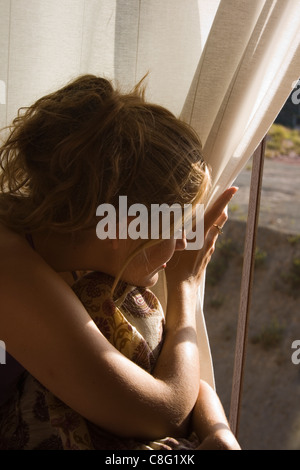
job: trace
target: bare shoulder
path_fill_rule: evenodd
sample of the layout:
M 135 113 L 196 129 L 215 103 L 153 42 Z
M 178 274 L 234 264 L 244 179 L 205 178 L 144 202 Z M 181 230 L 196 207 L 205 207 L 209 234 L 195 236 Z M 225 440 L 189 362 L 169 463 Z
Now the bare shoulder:
M 31 261 L 37 258 L 35 253 L 29 245 L 25 237 L 11 230 L 0 223 L 0 258 L 1 262 L 0 267 L 0 275 L 2 279 L 7 275 L 13 271 L 16 273 L 17 272 L 16 268 L 22 269 L 26 267 L 26 263 Z
M 12 250 L 11 253 L 12 255 L 16 249 L 18 249 L 23 246 L 23 249 L 26 243 L 26 240 L 22 236 L 6 227 L 2 224 L 0 222 L 0 252 L 1 256 L 5 256 L 7 253 L 8 255 L 7 250 Z
M 89 315 L 66 282 L 30 247 L 25 238 L 3 227 L 0 227 L 0 299 L 0 323 L 1 339 L 6 342 L 7 349 L 19 362 L 45 385 L 50 385 L 51 377 L 59 382 L 58 376 L 62 374 L 61 364 L 70 361 L 70 354 L 74 354 L 73 361 L 76 356 L 77 339 L 79 333 L 90 320 Z
M 59 279 L 59 277 L 43 260 L 31 247 L 24 236 L 14 232 L 0 224 L 0 281 L 0 287 L 1 303 L 0 312 L 5 311 L 4 298 L 8 303 L 8 300 L 16 289 L 19 292 L 23 291 L 31 281 L 38 282 L 40 276 L 41 281 L 51 277 Z
M 5 313 L 9 297 L 22 285 L 25 275 L 28 275 L 33 262 L 32 255 L 34 255 L 33 251 L 24 238 L 20 235 L 0 225 L 0 294 L 1 301 L 0 312 L 0 323 Z

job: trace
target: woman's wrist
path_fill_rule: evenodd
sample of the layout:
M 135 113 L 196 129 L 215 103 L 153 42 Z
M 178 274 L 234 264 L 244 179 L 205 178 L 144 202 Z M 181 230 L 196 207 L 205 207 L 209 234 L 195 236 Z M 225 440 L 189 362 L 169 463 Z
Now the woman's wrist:
M 197 294 L 198 290 L 197 286 L 193 283 L 185 280 L 175 285 L 171 285 L 167 284 L 168 299 L 167 304 L 167 325 L 170 318 L 175 318 L 177 319 L 176 323 L 179 325 L 181 323 L 186 323 L 193 324 L 195 318 L 196 312 Z
M 190 297 L 191 296 L 197 298 L 198 288 L 199 290 L 199 284 L 194 277 L 190 277 L 188 278 L 183 280 L 177 281 L 171 281 L 167 279 L 167 287 L 168 295 L 186 296 L 186 295 Z

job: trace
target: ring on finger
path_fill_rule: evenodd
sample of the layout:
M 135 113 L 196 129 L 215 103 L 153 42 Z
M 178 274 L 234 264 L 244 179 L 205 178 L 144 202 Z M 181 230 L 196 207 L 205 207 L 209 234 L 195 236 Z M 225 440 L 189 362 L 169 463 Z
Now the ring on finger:
M 218 229 L 218 233 L 220 234 L 224 234 L 223 233 L 222 227 L 216 224 L 214 224 L 212 225 Z

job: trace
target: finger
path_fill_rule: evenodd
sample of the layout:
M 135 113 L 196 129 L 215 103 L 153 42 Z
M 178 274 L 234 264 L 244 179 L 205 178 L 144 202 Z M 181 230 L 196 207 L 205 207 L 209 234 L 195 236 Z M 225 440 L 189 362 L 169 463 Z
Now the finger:
M 236 192 L 239 189 L 235 187 L 231 187 L 222 193 L 221 195 L 207 212 L 204 218 L 204 230 L 205 234 L 222 215 L 226 207 Z
M 205 241 L 206 241 L 206 249 L 214 248 L 217 240 L 220 233 L 218 229 L 219 228 L 212 226 L 214 227 L 211 227 L 207 234 Z
M 227 220 L 227 215 L 224 211 L 218 219 L 217 219 L 216 223 L 211 226 L 208 230 L 206 234 L 205 241 L 206 249 L 214 248 L 216 242 L 219 236 L 222 232 L 222 229 Z
M 216 220 L 215 221 L 211 228 L 209 230 L 209 231 L 213 229 L 212 228 L 214 228 L 219 231 L 218 232 L 219 234 L 223 232 L 220 231 L 220 228 L 221 230 L 227 221 L 228 219 L 227 207 L 226 207 L 220 217 Z

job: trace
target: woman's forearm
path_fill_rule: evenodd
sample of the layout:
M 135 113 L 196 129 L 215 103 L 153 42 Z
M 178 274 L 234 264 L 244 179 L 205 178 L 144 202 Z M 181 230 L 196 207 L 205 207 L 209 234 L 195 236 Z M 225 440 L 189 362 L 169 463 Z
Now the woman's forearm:
M 181 283 L 169 293 L 168 298 L 167 319 L 166 324 L 164 344 L 153 373 L 154 377 L 162 380 L 166 383 L 170 390 L 170 395 L 173 405 L 171 410 L 174 414 L 170 418 L 175 427 L 173 432 L 180 431 L 185 428 L 188 416 L 194 406 L 199 392 L 200 372 L 199 356 L 196 327 L 196 288 L 188 283 Z
M 201 443 L 199 449 L 204 450 L 239 450 L 240 447 L 235 437 L 231 431 L 222 405 L 215 391 L 205 382 L 201 380 L 200 384 L 199 395 L 194 409 L 192 415 L 192 426 L 198 437 Z

